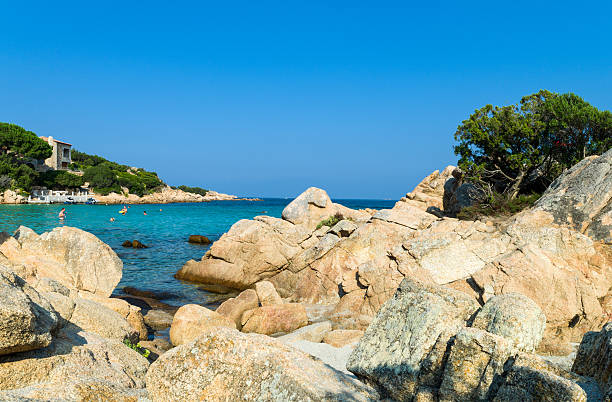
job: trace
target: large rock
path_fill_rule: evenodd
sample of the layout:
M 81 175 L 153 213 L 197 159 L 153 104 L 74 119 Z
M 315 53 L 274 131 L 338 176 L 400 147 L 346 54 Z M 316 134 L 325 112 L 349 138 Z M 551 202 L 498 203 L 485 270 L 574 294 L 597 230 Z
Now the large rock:
M 446 215 L 454 217 L 463 209 L 474 205 L 485 198 L 486 194 L 481 188 L 474 184 L 470 183 L 464 183 L 457 185 L 458 181 L 453 177 L 446 182 L 446 187 L 444 211 Z
M 120 315 L 129 325 L 133 329 L 138 333 L 140 340 L 148 340 L 148 333 L 141 310 L 141 308 L 133 305 L 124 300 L 116 298 L 106 298 L 85 292 L 81 292 L 80 295 L 84 298 L 92 300 L 107 307 Z
M 5 234 L 0 240 L 0 250 L 16 273 L 29 282 L 37 281 L 41 278 L 50 278 L 58 281 L 69 288 L 86 291 L 108 298 L 121 278 L 123 265 L 120 259 L 112 249 L 92 234 L 76 228 L 63 226 L 42 234 L 38 235 L 30 229 L 22 226 L 18 229 L 13 238 Z
M 181 307 L 174 316 L 170 332 L 170 339 L 172 344 L 176 346 L 189 342 L 196 338 L 208 328 L 220 326 L 235 329 L 236 327 L 234 321 L 216 312 L 195 304 L 188 304 Z
M 449 401 L 480 401 L 489 400 L 499 386 L 506 362 L 513 353 L 514 349 L 512 342 L 504 337 L 498 336 L 476 328 L 463 328 L 456 336 L 444 369 L 443 379 L 439 391 L 440 400 Z
M 536 208 L 551 214 L 556 223 L 567 225 L 582 233 L 586 234 L 595 240 L 602 240 L 608 244 L 612 243 L 612 148 L 600 156 L 593 156 L 586 158 L 559 176 L 549 187 L 536 204 Z
M 607 398 L 612 398 L 612 323 L 608 323 L 598 332 L 590 332 L 585 334 L 579 347 L 572 369 L 572 371 L 580 375 L 592 377 L 596 380 L 603 392 L 607 393 Z
M 135 351 L 127 347 L 121 341 L 105 339 L 95 334 L 83 331 L 73 325 L 69 324 L 57 334 L 52 343 L 46 348 L 0 357 L 0 390 L 8 390 L 34 386 L 64 386 L 74 381 L 91 381 L 108 385 L 112 387 L 131 389 L 144 387 L 144 377 L 149 365 L 148 361 Z M 97 397 L 95 387 L 91 391 L 81 390 L 88 395 L 85 399 Z M 49 396 L 41 398 L 46 400 Z
M 434 387 L 439 385 L 444 365 L 444 357 L 450 338 L 459 331 L 479 308 L 478 303 L 464 293 L 450 289 L 422 284 L 412 280 L 404 279 L 393 298 L 386 302 L 378 313 L 349 359 L 347 369 L 369 384 L 375 386 L 386 396 L 401 400 L 409 400 L 422 387 Z
M 302 227 L 280 219 L 267 217 L 257 217 L 252 220 L 241 220 L 237 222 L 217 241 L 212 246 L 205 256 L 198 262 L 192 260 L 187 262 L 175 275 L 178 279 L 184 279 L 224 288 L 243 290 L 249 288 L 257 282 L 267 278 L 279 272 L 289 261 L 295 255 L 302 250 L 299 244 L 309 237 L 309 232 Z
M 243 315 L 242 320 L 243 324 L 242 331 L 248 333 L 256 333 L 270 335 L 280 333 L 290 333 L 308 324 L 308 319 L 305 308 L 302 304 L 294 303 L 286 303 L 288 304 L 263 306 L 247 312 Z
M 23 280 L 5 267 L 0 266 L 0 355 L 31 350 L 48 346 L 52 340 L 52 331 L 58 326 L 58 315 L 49 302 Z
M 234 298 L 231 298 L 223 302 L 215 311 L 220 314 L 230 319 L 235 322 L 236 328 L 241 329 L 242 325 L 241 320 L 242 316 L 246 311 L 254 309 L 259 306 L 259 300 L 256 291 L 252 289 L 247 289 Z
M 73 300 L 75 304 L 71 315 L 67 320 L 85 331 L 97 334 L 107 339 L 113 339 L 119 341 L 127 339 L 133 343 L 137 343 L 139 339 L 139 334 L 120 314 L 105 306 L 92 300 L 77 297 Z
M 192 342 L 175 348 L 162 355 L 151 367 L 147 374 L 147 389 L 153 401 L 184 400 L 193 401 L 204 400 L 234 400 L 237 396 L 245 400 L 280 401 L 359 401 L 377 400 L 378 396 L 373 390 L 350 377 L 326 365 L 319 360 L 266 336 L 240 333 L 226 328 L 216 328 L 208 331 Z
M 366 221 L 370 215 L 362 211 L 356 211 L 332 202 L 328 195 L 324 190 L 314 187 L 310 187 L 296 198 L 283 209 L 282 214 L 282 218 L 287 221 L 297 225 L 301 225 L 312 230 L 322 221 L 333 216 L 337 216 L 345 219 L 349 218 L 356 221 Z
M 282 214 L 283 219 L 295 224 L 304 224 L 308 226 L 316 226 L 322 220 L 335 214 L 335 210 L 330 198 L 324 190 L 314 187 L 310 187 L 296 198 L 283 209 Z
M 495 402 L 505 402 L 524 401 L 543 402 L 547 401 L 564 402 L 587 402 L 587 397 L 585 391 L 575 382 L 546 371 L 540 371 L 529 367 L 514 365 L 507 375 L 504 382 L 496 394 L 493 400 Z
M 446 181 L 450 178 L 452 173 L 456 168 L 449 165 L 441 172 L 437 170 L 432 173 L 421 181 L 412 192 L 407 193 L 396 205 L 397 206 L 408 205 L 425 211 L 432 208 L 439 210 L 443 209 L 444 186 Z
M 512 340 L 518 349 L 531 352 L 535 350 L 541 341 L 544 331 L 546 323 L 546 318 L 541 309 L 537 304 L 527 297 L 520 294 L 512 293 L 493 297 L 489 299 L 475 317 L 472 326 Z

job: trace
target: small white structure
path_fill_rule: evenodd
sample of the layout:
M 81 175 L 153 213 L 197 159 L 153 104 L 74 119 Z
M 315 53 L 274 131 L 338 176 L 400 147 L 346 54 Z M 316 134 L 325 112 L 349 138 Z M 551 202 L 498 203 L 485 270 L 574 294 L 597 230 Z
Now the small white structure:
M 92 197 L 93 196 L 88 189 L 81 188 L 77 191 L 56 191 L 43 188 L 41 189 L 32 189 L 31 195 L 28 198 L 28 203 L 37 204 L 66 203 L 84 203 L 91 202 L 92 198 L 96 202 Z

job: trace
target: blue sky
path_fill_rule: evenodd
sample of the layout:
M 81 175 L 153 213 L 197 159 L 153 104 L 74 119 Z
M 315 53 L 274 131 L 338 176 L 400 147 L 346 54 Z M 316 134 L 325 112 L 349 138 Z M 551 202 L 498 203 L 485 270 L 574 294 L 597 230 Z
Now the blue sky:
M 323 187 L 334 198 L 400 198 L 430 172 L 457 161 L 452 151 L 454 129 L 476 108 L 488 103 L 506 105 L 542 88 L 560 92 L 574 91 L 599 108 L 612 110 L 612 2 L 602 2 L 400 2 L 318 1 L 252 2 L 16 2 L 0 1 L 0 120 L 18 124 L 41 135 L 50 135 L 75 144 L 77 149 L 155 171 L 170 185 L 188 184 L 240 195 L 293 197 L 309 186 Z

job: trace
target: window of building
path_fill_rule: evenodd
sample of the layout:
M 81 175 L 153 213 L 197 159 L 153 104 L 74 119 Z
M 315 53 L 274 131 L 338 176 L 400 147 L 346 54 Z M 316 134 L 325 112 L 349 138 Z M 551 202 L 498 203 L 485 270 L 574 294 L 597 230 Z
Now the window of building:
M 70 149 L 66 148 L 63 151 L 63 155 L 65 158 L 69 158 L 70 156 Z

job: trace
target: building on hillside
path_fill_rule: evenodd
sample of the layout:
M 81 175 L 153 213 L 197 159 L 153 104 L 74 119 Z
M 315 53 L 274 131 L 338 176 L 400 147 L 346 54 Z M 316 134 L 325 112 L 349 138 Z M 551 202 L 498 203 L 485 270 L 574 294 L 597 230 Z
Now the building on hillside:
M 53 152 L 52 156 L 48 158 L 44 161 L 44 165 L 51 169 L 56 170 L 68 170 L 68 167 L 71 163 L 71 149 L 72 145 L 68 143 L 54 139 L 52 136 L 46 137 L 42 136 L 40 138 L 46 141 L 53 148 Z

